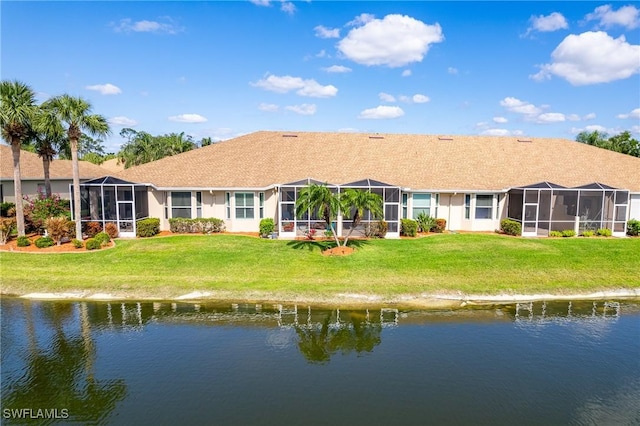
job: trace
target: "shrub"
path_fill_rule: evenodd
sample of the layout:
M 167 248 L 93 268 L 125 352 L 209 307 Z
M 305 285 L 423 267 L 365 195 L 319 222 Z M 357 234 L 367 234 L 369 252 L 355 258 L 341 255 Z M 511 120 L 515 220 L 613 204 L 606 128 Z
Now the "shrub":
M 432 231 L 438 233 L 443 233 L 446 228 L 446 219 L 441 218 L 437 218 L 439 219 L 436 219 L 436 223 L 435 228 L 432 228 Z
M 273 233 L 275 229 L 275 224 L 274 219 L 270 218 L 264 218 L 260 221 L 259 228 L 259 233 L 261 237 L 267 237 Z
M 97 234 L 96 234 L 94 238 L 97 241 L 103 246 L 107 245 L 111 240 L 109 236 L 106 232 L 101 232 Z
M 3 216 L 0 220 L 0 244 L 6 244 L 12 234 L 16 228 L 16 221 L 15 217 L 7 218 Z
M 58 194 L 54 194 L 48 199 L 42 194 L 33 200 L 27 196 L 24 197 L 26 203 L 24 207 L 25 225 L 26 232 L 42 232 L 45 228 L 45 223 L 48 218 L 53 217 L 63 216 L 70 220 L 70 204 L 69 200 L 61 199 Z
M 381 221 L 367 223 L 364 227 L 365 231 L 365 236 L 369 238 L 384 238 L 386 235 L 388 229 L 388 225 L 386 221 L 380 220 Z
M 71 229 L 69 227 L 70 222 L 67 217 L 60 216 L 58 217 L 54 217 L 48 218 L 45 222 L 46 229 L 49 236 L 59 245 L 60 245 L 63 239 L 68 237 L 70 233 Z
M 549 234 L 550 237 L 563 237 L 563 233 L 561 231 L 557 231 L 553 230 L 555 231 L 550 231 Z
M 18 237 L 16 242 L 18 247 L 26 247 L 31 245 L 31 242 L 29 238 L 25 236 L 21 236 L 19 237 Z
M 421 232 L 428 232 L 432 229 L 436 227 L 436 218 L 432 217 L 425 213 L 420 213 L 416 218 L 416 222 L 418 222 L 418 230 Z
M 603 236 L 608 237 L 612 235 L 612 231 L 610 229 L 604 228 L 600 228 L 602 229 L 598 229 L 596 233 L 599 236 Z
M 98 233 L 102 232 L 102 227 L 100 223 L 98 222 L 89 222 L 84 225 L 84 233 L 90 238 L 94 238 Z
M 563 237 L 575 237 L 576 235 L 576 234 L 575 230 L 569 229 L 567 230 L 565 230 L 561 231 L 562 238 Z
M 104 231 L 108 234 L 111 239 L 116 239 L 119 235 L 119 230 L 117 225 L 113 222 L 109 222 L 105 224 Z
M 418 224 L 415 220 L 409 219 L 401 219 L 401 235 L 412 237 L 415 237 L 417 234 Z
M 40 248 L 44 248 L 49 247 L 54 245 L 54 242 L 52 238 L 48 237 L 41 237 L 37 239 L 36 238 L 35 243 L 36 247 Z
M 584 237 L 593 237 L 595 234 L 595 232 L 590 230 L 585 230 L 587 231 L 583 231 L 581 235 Z
M 213 218 L 199 218 L 195 219 L 179 218 L 171 218 L 169 220 L 171 232 L 178 233 L 202 233 L 206 234 L 213 233 L 219 233 L 225 231 L 225 225 L 223 219 Z
M 97 250 L 101 249 L 102 246 L 100 242 L 94 238 L 90 238 L 85 241 L 85 246 L 87 250 Z
M 160 231 L 160 218 L 147 218 L 136 221 L 136 236 L 144 238 L 151 237 L 158 234 Z
M 500 223 L 500 227 L 501 231 L 508 235 L 519 236 L 522 234 L 522 230 L 521 225 L 519 222 L 509 219 L 503 219 Z
M 640 234 L 640 220 L 639 220 L 632 219 L 627 222 L 627 235 L 632 236 L 639 236 Z
M 4 202 L 0 203 L 0 217 L 5 217 L 14 216 L 15 214 L 15 203 L 7 202 Z
M 73 246 L 77 249 L 81 249 L 84 246 L 82 241 L 78 239 L 73 239 L 72 242 Z

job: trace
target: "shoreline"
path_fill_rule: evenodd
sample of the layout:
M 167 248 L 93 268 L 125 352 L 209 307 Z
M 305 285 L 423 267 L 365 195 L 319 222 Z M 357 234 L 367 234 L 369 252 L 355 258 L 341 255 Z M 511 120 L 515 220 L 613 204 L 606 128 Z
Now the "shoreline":
M 399 308 L 438 309 L 452 309 L 479 306 L 502 305 L 547 301 L 624 300 L 640 300 L 640 288 L 569 294 L 498 294 L 494 295 L 436 294 L 404 295 L 388 298 L 377 295 L 370 295 L 350 293 L 340 293 L 330 297 L 290 296 L 277 297 L 277 294 L 268 295 L 260 294 L 247 295 L 195 291 L 187 294 L 165 297 L 157 297 L 140 294 L 116 294 L 84 291 L 55 293 L 47 292 L 33 292 L 22 294 L 0 293 L 0 297 L 9 297 L 45 301 L 94 301 L 98 302 L 119 301 L 157 302 L 162 301 L 189 303 L 264 303 L 287 304 L 303 304 L 313 306 L 334 306 L 358 308 L 377 306 L 391 306 Z

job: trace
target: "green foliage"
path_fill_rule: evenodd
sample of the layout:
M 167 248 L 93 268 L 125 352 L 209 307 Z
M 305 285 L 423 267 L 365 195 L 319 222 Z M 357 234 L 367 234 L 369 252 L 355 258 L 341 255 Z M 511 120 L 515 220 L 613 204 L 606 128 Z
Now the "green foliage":
M 275 224 L 274 219 L 270 218 L 264 218 L 260 221 L 259 228 L 259 233 L 261 237 L 267 237 L 273 233 L 275 229 Z
M 90 238 L 91 238 L 95 237 L 98 233 L 102 232 L 102 225 L 98 222 L 88 222 L 84 224 L 84 234 L 85 234 Z
M 83 248 L 84 245 L 82 241 L 74 238 L 71 242 L 72 242 L 73 246 L 77 249 L 79 249 Z
M 6 243 L 16 229 L 16 217 L 5 218 L 7 217 L 0 217 L 0 244 L 6 244 Z
M 552 237 L 563 237 L 563 233 L 561 231 L 557 231 L 553 230 L 549 232 L 549 236 Z
M 500 223 L 500 227 L 501 231 L 508 235 L 519 236 L 522 234 L 522 230 L 521 225 L 519 222 L 509 219 L 503 219 Z
M 49 247 L 54 245 L 55 243 L 53 239 L 49 237 L 41 237 L 37 239 L 36 238 L 35 243 L 36 247 L 40 248 L 44 248 Z
M 108 244 L 111 240 L 109 236 L 106 232 L 99 232 L 99 233 L 95 235 L 94 239 L 99 242 L 103 246 Z
M 116 239 L 119 235 L 119 230 L 117 225 L 113 222 L 109 222 L 105 224 L 104 231 L 108 234 L 111 239 Z
M 596 233 L 599 236 L 609 237 L 612 235 L 612 231 L 610 229 L 604 228 L 600 228 L 602 229 L 598 229 Z
M 387 222 L 383 220 L 379 220 L 379 221 L 367 223 L 365 226 L 365 236 L 369 238 L 384 238 L 388 230 L 388 226 Z
M 16 241 L 18 247 L 26 247 L 31 245 L 31 243 L 30 239 L 26 236 L 19 236 Z
M 562 230 L 561 233 L 562 237 L 575 237 L 576 235 L 576 234 L 575 230 L 572 229 Z
M 632 219 L 630 219 L 627 223 L 627 234 L 631 237 L 636 237 L 640 235 L 640 220 Z
M 8 217 L 14 215 L 15 215 L 15 203 L 7 202 L 4 202 L 0 203 L 0 217 Z M 14 214 L 9 214 L 12 213 Z
M 160 232 L 160 218 L 147 218 L 136 221 L 136 236 L 144 238 L 152 237 L 156 235 Z
M 224 232 L 225 228 L 225 224 L 222 219 L 214 218 L 199 218 L 195 219 L 181 218 L 171 218 L 169 220 L 171 233 L 200 233 L 207 234 Z
M 637 157 L 640 157 L 640 142 L 632 137 L 630 131 L 625 131 L 617 135 L 609 137 L 606 133 L 597 131 L 589 132 L 583 131 L 576 136 L 576 141 L 601 148 Z
M 418 227 L 418 223 L 414 220 L 410 219 L 401 219 L 401 235 L 411 237 L 415 237 L 417 234 Z
M 85 246 L 87 250 L 97 250 L 101 249 L 102 245 L 99 241 L 94 238 L 90 238 L 85 241 Z
M 418 226 L 420 232 L 430 232 L 431 230 L 436 228 L 436 219 L 430 216 L 423 212 L 421 212 L 416 219 Z
M 48 235 L 59 245 L 65 237 L 66 239 L 73 230 L 69 226 L 71 222 L 68 218 L 63 216 L 57 217 L 50 217 L 45 221 L 45 225 Z
M 120 162 L 124 163 L 125 168 L 154 161 L 169 156 L 192 150 L 197 147 L 191 136 L 180 133 L 174 133 L 157 136 L 154 136 L 146 132 L 138 132 L 129 128 L 125 128 L 119 134 L 129 140 L 122 147 L 117 156 Z
M 24 207 L 25 223 L 28 232 L 42 232 L 46 227 L 45 221 L 52 217 L 64 216 L 69 220 L 71 216 L 70 213 L 70 204 L 69 200 L 61 199 L 58 194 L 54 194 L 49 198 L 41 194 L 36 198 L 24 197 L 26 203 Z
M 581 235 L 584 237 L 593 237 L 595 234 L 595 232 L 590 230 L 584 230 Z

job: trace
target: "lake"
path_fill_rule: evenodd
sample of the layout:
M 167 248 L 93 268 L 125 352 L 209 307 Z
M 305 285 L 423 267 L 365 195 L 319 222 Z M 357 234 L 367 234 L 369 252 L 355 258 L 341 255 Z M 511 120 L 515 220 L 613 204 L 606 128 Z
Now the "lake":
M 1 299 L 2 339 L 1 344 L 2 424 L 74 424 L 351 425 L 640 425 L 640 303 L 625 301 L 539 302 L 453 310 L 420 310 L 380 307 L 360 310 L 314 307 L 304 305 L 119 302 L 68 302 L 32 301 L 6 297 Z

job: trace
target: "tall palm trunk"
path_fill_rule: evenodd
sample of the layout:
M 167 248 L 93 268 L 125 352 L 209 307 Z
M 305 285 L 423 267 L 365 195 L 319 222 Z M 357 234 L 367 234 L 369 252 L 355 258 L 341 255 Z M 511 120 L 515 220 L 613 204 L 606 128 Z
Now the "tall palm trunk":
M 17 228 L 18 236 L 25 236 L 24 208 L 23 207 L 23 199 L 21 182 L 20 159 L 20 141 L 12 140 L 11 145 L 14 171 L 14 182 L 15 204 Z
M 78 151 L 78 138 L 70 138 L 72 162 L 73 184 L 73 200 L 74 214 L 76 237 L 77 239 L 82 240 L 81 206 L 79 174 Z
M 45 192 L 46 198 L 50 198 L 52 197 L 52 193 L 50 177 L 50 164 L 51 160 L 48 156 L 44 156 L 42 159 L 43 163 L 44 180 L 45 188 Z

